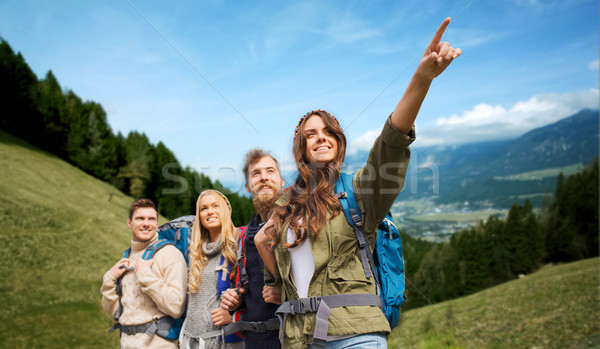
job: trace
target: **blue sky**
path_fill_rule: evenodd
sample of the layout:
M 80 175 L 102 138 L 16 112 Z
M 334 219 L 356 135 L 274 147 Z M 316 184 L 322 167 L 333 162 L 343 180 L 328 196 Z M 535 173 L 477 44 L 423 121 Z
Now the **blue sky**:
M 349 153 L 368 149 L 403 92 L 425 48 L 440 23 L 448 16 L 454 18 L 443 38 L 464 53 L 434 82 L 417 119 L 417 139 L 412 148 L 516 137 L 533 128 L 556 121 L 586 107 L 598 109 L 598 30 L 598 1 L 497 0 L 493 1 L 309 1 L 287 2 L 263 1 L 144 1 L 140 0 L 64 1 L 1 0 L 0 5 L 0 34 L 16 51 L 20 51 L 40 79 L 51 69 L 64 89 L 72 90 L 83 99 L 102 103 L 114 132 L 135 130 L 146 133 L 153 143 L 164 142 L 184 165 L 189 165 L 239 190 L 244 182 L 240 169 L 246 150 L 257 146 L 272 151 L 289 171 L 293 166 L 291 152 L 293 130 L 300 116 L 312 109 L 325 109 L 338 117 L 349 141 Z

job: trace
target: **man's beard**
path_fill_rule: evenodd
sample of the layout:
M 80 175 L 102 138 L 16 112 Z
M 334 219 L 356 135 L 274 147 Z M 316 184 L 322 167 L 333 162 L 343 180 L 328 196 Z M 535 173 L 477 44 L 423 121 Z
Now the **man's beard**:
M 256 212 L 261 216 L 261 220 L 265 221 L 270 217 L 271 212 L 275 205 L 275 202 L 282 196 L 282 191 L 280 187 L 277 187 L 269 183 L 262 183 L 257 185 L 252 188 L 252 201 Z M 267 186 L 273 190 L 273 192 L 268 194 L 261 194 L 260 189 L 265 186 Z

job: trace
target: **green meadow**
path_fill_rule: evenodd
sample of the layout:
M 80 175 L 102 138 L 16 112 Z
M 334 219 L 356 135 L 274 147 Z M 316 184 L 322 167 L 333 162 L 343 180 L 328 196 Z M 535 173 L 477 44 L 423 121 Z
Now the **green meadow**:
M 474 225 L 481 220 L 485 220 L 491 216 L 506 216 L 508 210 L 492 209 L 486 209 L 482 210 L 468 212 L 440 213 L 426 214 L 428 215 L 413 216 L 406 219 L 418 222 L 444 222 L 467 223 L 471 223 Z
M 2 226 L 0 237 L 0 291 L 2 307 L 0 311 L 0 341 L 2 348 L 97 348 L 118 347 L 118 335 L 109 336 L 106 331 L 112 322 L 102 312 L 99 291 L 103 274 L 116 262 L 131 240 L 126 224 L 127 212 L 131 199 L 109 185 L 86 174 L 54 156 L 31 146 L 5 133 L 0 132 L 0 219 Z
M 536 180 L 549 177 L 557 177 L 561 172 L 566 176 L 570 175 L 579 171 L 583 168 L 583 164 L 575 164 L 567 166 L 533 171 L 507 176 L 502 176 L 494 177 L 494 179 L 501 180 L 514 180 L 521 181 Z
M 562 265 L 547 266 L 532 274 L 465 297 L 404 312 L 401 324 L 396 328 L 388 339 L 388 348 L 574 348 L 600 348 L 600 312 L 598 300 L 599 294 L 600 259 L 594 258 Z M 407 282 L 408 287 L 413 287 Z

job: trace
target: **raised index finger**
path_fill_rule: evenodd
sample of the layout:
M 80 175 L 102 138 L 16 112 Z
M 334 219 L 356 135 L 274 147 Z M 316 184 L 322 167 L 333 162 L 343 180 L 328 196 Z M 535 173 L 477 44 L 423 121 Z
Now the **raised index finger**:
M 431 44 L 437 45 L 438 44 L 439 44 L 444 33 L 451 20 L 451 18 L 449 17 L 447 17 L 437 30 L 431 42 Z

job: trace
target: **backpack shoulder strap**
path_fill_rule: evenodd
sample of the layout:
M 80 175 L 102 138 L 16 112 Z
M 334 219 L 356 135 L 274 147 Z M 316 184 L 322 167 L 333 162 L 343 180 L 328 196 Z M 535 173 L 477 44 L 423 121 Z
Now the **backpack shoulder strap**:
M 347 219 L 350 225 L 362 227 L 362 218 L 360 210 L 354 194 L 353 185 L 353 180 L 354 174 L 339 173 L 340 174 L 336 183 L 336 192 L 341 205 Z
M 144 252 L 141 259 L 148 260 L 153 258 L 154 254 L 164 247 L 168 245 L 175 245 L 171 242 L 166 240 L 160 240 L 155 243 L 149 246 Z M 116 286 L 116 292 L 118 296 L 119 303 L 117 311 L 115 314 L 114 318 L 117 322 L 122 313 L 123 309 L 121 300 L 122 296 L 122 281 L 124 274 L 117 279 Z M 123 258 L 128 258 L 131 252 L 131 246 L 123 253 Z
M 147 247 L 142 256 L 142 259 L 147 260 L 152 259 L 157 252 L 164 247 L 168 245 L 172 245 L 174 246 L 176 245 L 172 242 L 167 240 L 160 240 L 155 243 Z
M 238 228 L 240 231 L 240 235 L 238 239 L 238 248 L 235 269 L 235 273 L 231 273 L 231 277 L 236 279 L 232 280 L 233 287 L 237 289 L 248 284 L 248 278 L 245 266 L 246 260 L 246 249 L 245 242 L 247 234 L 247 225 L 242 227 Z
M 117 279 L 116 284 L 116 292 L 118 296 L 118 306 L 117 311 L 114 316 L 114 321 L 118 321 L 123 311 L 123 308 L 121 300 L 122 294 L 122 279 L 124 274 L 123 274 Z M 123 258 L 128 258 L 131 252 L 131 247 L 128 248 L 128 249 L 124 251 L 122 259 Z
M 366 235 L 363 230 L 362 218 L 361 216 L 359 207 L 354 194 L 353 183 L 354 174 L 350 174 L 340 173 L 340 174 L 336 183 L 336 196 L 338 197 L 346 218 L 349 223 L 354 229 L 359 245 L 359 250 L 364 271 L 367 278 L 370 278 L 374 276 L 375 267 L 373 258 Z M 377 285 L 379 285 L 379 281 L 375 272 L 375 277 Z
M 242 263 L 242 265 L 245 265 L 245 260 L 246 250 L 245 241 L 247 234 L 247 226 L 244 226 L 239 228 L 240 234 L 238 240 L 237 262 L 237 264 Z
M 229 283 L 229 276 L 232 268 L 231 264 L 227 262 L 224 255 L 220 255 L 219 262 L 217 269 L 217 292 L 219 296 L 225 291 L 229 288 L 230 284 Z

